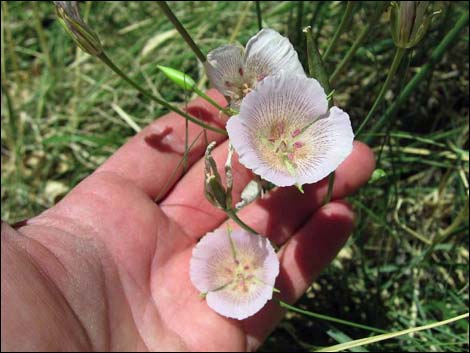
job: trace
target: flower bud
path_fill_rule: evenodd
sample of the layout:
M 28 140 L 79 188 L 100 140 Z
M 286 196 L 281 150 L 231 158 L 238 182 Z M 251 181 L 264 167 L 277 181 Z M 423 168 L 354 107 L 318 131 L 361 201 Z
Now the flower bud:
M 432 17 L 435 13 L 431 15 L 426 15 L 426 10 L 430 1 L 392 1 L 391 18 L 391 26 L 393 39 L 397 47 L 402 48 L 410 48 L 416 45 L 423 37 L 426 32 Z
M 192 91 L 193 91 L 196 84 L 194 80 L 189 76 L 183 72 L 180 71 L 172 68 L 160 65 L 156 66 L 164 73 L 166 77 L 185 90 Z
M 219 181 L 215 175 L 206 174 L 205 183 L 205 194 L 207 199 L 215 206 L 222 209 L 225 209 L 226 201 L 226 194 L 225 190 L 223 186 Z
M 85 24 L 80 15 L 76 1 L 54 1 L 58 18 L 63 27 L 81 49 L 92 56 L 99 56 L 103 51 L 98 35 L 87 25 Z
M 217 166 L 211 154 L 216 144 L 214 141 L 207 146 L 205 157 L 205 180 L 204 184 L 205 188 L 205 195 L 209 202 L 210 202 L 215 206 L 223 210 L 228 210 L 231 208 L 232 198 L 232 187 L 233 183 L 231 165 L 231 158 L 234 150 L 230 147 L 225 169 L 227 184 L 226 188 L 222 183 L 221 177 L 217 169 Z

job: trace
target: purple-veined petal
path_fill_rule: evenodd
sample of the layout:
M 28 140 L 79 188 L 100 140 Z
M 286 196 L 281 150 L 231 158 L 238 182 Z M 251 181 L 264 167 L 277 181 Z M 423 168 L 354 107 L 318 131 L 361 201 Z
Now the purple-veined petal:
M 210 233 L 206 234 L 199 242 L 194 249 L 190 264 L 190 276 L 193 283 L 199 291 L 205 293 L 225 285 L 232 277 L 225 278 L 224 272 L 220 273 L 220 268 L 227 267 L 231 267 L 233 261 L 229 239 L 226 231 L 220 229 Z
M 282 69 L 288 74 L 301 75 L 305 75 L 303 68 L 298 58 L 297 53 L 288 39 L 284 37 L 274 30 L 270 29 L 263 29 L 250 39 L 246 46 L 244 61 L 244 68 L 247 75 L 255 77 L 258 82 L 269 75 L 279 74 Z
M 228 232 L 220 229 L 205 235 L 194 249 L 190 264 L 190 279 L 197 289 L 205 293 L 208 306 L 220 314 L 224 316 L 241 320 L 254 314 L 260 310 L 272 296 L 275 280 L 279 272 L 279 261 L 275 252 L 268 240 L 263 236 L 251 234 L 243 230 L 234 230 L 230 236 L 232 240 L 236 255 L 234 255 Z
M 241 106 L 239 115 L 231 118 L 227 124 L 227 131 L 231 142 L 239 156 L 240 162 L 262 177 L 278 186 L 289 186 L 297 183 L 302 184 L 298 177 L 305 175 L 304 161 L 308 160 L 315 150 L 315 145 L 307 142 L 311 140 L 309 133 L 313 130 L 312 122 L 324 119 L 327 112 L 327 99 L 324 90 L 316 80 L 303 76 L 287 74 L 283 71 L 280 75 L 270 76 L 263 80 L 244 100 Z M 303 131 L 302 136 L 294 137 L 307 126 L 308 133 Z M 275 145 L 282 141 L 286 142 L 285 146 Z
M 349 117 L 347 113 L 337 107 L 332 107 L 327 116 L 315 122 L 304 134 L 305 144 L 313 146 L 311 154 L 307 157 L 298 163 L 298 183 L 303 184 L 314 183 L 326 177 L 340 165 L 352 151 L 354 135 Z
M 213 86 L 226 96 L 232 96 L 238 92 L 239 88 L 243 83 L 243 48 L 237 45 L 225 45 L 210 52 L 207 56 L 207 60 L 204 64 L 207 76 Z

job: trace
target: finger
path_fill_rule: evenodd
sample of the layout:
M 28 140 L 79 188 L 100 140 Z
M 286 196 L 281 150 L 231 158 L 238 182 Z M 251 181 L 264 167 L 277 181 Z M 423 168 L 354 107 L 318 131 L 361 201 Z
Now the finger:
M 260 233 L 269 236 L 274 242 L 281 244 L 301 226 L 321 204 L 328 188 L 328 182 L 327 178 L 320 182 L 305 186 L 303 195 L 295 187 L 279 188 L 271 191 L 266 198 L 246 207 L 237 214 L 246 223 Z M 206 201 L 203 192 L 203 161 L 196 164 L 161 204 L 165 213 L 171 218 L 176 221 L 180 220 L 180 225 L 186 233 L 198 238 L 217 227 L 226 219 L 226 215 Z M 373 153 L 367 146 L 359 142 L 354 142 L 352 154 L 337 168 L 333 193 L 333 199 L 343 198 L 356 190 L 368 180 L 375 166 L 375 161 Z M 238 195 L 250 178 L 250 174 L 244 174 L 245 168 L 236 161 L 233 166 L 235 186 L 233 195 Z M 226 154 L 226 146 L 221 145 L 214 154 L 219 166 L 223 166 Z M 239 228 L 234 223 L 230 222 L 233 228 Z
M 177 114 L 172 112 L 155 121 L 133 137 L 103 164 L 95 173 L 106 172 L 112 172 L 132 182 L 152 198 L 156 197 L 164 187 L 169 190 L 172 184 L 178 180 L 182 173 L 181 167 L 170 184 L 166 185 L 176 167 L 183 157 L 185 149 L 185 119 Z M 222 116 L 217 109 L 202 98 L 198 98 L 188 105 L 186 109 L 190 114 L 203 121 L 215 126 L 224 127 L 227 118 Z M 205 149 L 205 138 L 201 135 L 188 154 L 188 165 L 193 164 L 201 157 Z M 200 126 L 189 122 L 189 145 L 203 130 Z M 224 97 L 215 90 L 211 90 L 207 93 L 222 106 L 226 103 Z M 207 130 L 208 140 L 223 141 L 226 136 Z
M 279 298 L 290 305 L 299 299 L 322 270 L 326 266 L 331 262 L 344 244 L 353 228 L 353 213 L 348 204 L 341 201 L 334 201 L 324 206 L 315 213 L 308 221 L 289 241 L 281 250 L 279 254 L 280 262 L 280 273 L 275 285 L 280 291 Z M 284 312 L 277 301 L 272 300 L 258 314 L 244 321 L 244 328 L 248 338 L 247 343 L 249 351 L 256 349 L 276 326 L 283 316 Z
M 281 245 L 310 218 L 313 212 L 320 208 L 328 189 L 328 177 L 318 183 L 305 186 L 303 195 L 295 187 L 285 188 L 279 188 L 271 192 L 266 198 L 262 199 L 240 211 L 238 216 L 247 224 L 258 232 L 267 236 L 277 245 Z M 343 198 L 353 193 L 368 181 L 375 166 L 375 158 L 369 147 L 360 142 L 354 142 L 352 154 L 336 169 L 332 200 Z M 230 221 L 232 228 L 237 228 L 237 225 Z

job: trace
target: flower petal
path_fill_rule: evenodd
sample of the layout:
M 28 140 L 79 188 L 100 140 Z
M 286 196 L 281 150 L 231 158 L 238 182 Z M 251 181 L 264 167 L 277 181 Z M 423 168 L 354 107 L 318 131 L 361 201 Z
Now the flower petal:
M 256 89 L 245 98 L 240 108 L 240 114 L 230 118 L 227 124 L 227 131 L 231 142 L 239 156 L 240 162 L 263 178 L 279 186 L 289 186 L 298 182 L 296 175 L 289 171 L 284 164 L 279 162 L 280 158 L 271 151 L 266 151 L 265 144 L 271 132 L 279 126 L 283 126 L 291 132 L 301 129 L 313 121 L 323 116 L 327 111 L 327 101 L 325 92 L 317 80 L 303 76 L 295 75 L 288 75 L 284 72 L 280 75 L 270 76 L 260 82 Z M 310 150 L 313 146 L 307 146 Z
M 242 86 L 243 82 L 242 76 L 243 72 L 243 48 L 237 45 L 224 45 L 210 52 L 207 56 L 207 60 L 204 64 L 207 76 L 213 86 L 226 96 L 233 96 L 238 88 Z
M 226 276 L 223 271 L 227 267 L 231 267 L 234 260 L 232 255 L 230 242 L 227 231 L 220 229 L 205 235 L 194 248 L 190 262 L 190 277 L 193 284 L 200 292 L 204 293 L 218 288 L 228 283 L 231 279 Z
M 313 146 L 312 152 L 310 156 L 299 163 L 298 170 L 298 184 L 314 183 L 324 178 L 336 169 L 346 158 L 352 151 L 354 135 L 349 117 L 347 113 L 336 107 L 332 107 L 329 112 L 328 116 L 317 121 L 305 132 L 307 144 Z
M 273 248 L 265 236 L 250 234 L 243 230 L 233 231 L 231 235 L 236 249 L 238 260 L 243 263 L 249 263 L 250 267 L 249 272 L 255 274 L 258 281 L 250 286 L 250 290 L 246 293 L 242 293 L 229 287 L 218 291 L 209 292 L 206 298 L 208 306 L 222 315 L 240 320 L 244 319 L 258 312 L 272 297 L 275 280 L 279 273 L 279 260 Z
M 206 299 L 208 306 L 221 315 L 231 318 L 242 320 L 247 318 L 253 315 L 263 308 L 267 301 L 272 299 L 273 287 L 266 286 L 262 286 L 259 290 L 248 296 L 241 298 L 230 295 L 229 291 L 225 290 L 210 292 L 207 294 Z
M 272 29 L 263 29 L 248 41 L 244 59 L 244 68 L 248 75 L 252 75 L 259 81 L 269 75 L 277 74 L 282 70 L 289 74 L 296 74 L 305 76 L 303 68 L 298 58 L 297 53 L 288 39 Z
M 190 264 L 190 277 L 193 284 L 202 292 L 207 293 L 206 298 L 208 306 L 220 314 L 232 318 L 243 319 L 254 314 L 261 309 L 272 296 L 275 280 L 279 273 L 279 261 L 273 248 L 266 237 L 249 233 L 243 230 L 236 230 L 231 233 L 231 241 L 226 231 L 220 229 L 205 235 L 194 249 Z M 236 259 L 232 251 L 232 241 L 236 254 Z

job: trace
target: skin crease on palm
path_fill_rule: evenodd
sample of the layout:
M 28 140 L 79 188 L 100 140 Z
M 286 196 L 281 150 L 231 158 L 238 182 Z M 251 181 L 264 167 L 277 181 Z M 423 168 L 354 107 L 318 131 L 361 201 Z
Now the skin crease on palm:
M 84 180 L 54 207 L 27 221 L 12 227 L 2 221 L 1 244 L 1 350 L 27 351 L 31 350 L 60 351 L 67 350 L 234 351 L 255 350 L 275 327 L 284 315 L 276 301 L 271 301 L 257 314 L 243 321 L 224 318 L 210 309 L 189 280 L 189 261 L 193 247 L 204 234 L 218 227 L 227 227 L 226 214 L 210 205 L 203 195 L 203 168 L 204 138 L 198 139 L 189 155 L 189 170 L 184 174 L 180 171 L 170 188 L 157 203 L 153 201 L 159 195 L 181 158 L 184 150 L 184 119 L 170 113 L 147 127 L 131 139 L 90 176 Z M 306 187 L 303 195 L 294 187 L 274 189 L 267 197 L 244 208 L 239 215 L 246 223 L 282 246 L 280 253 L 281 271 L 276 283 L 282 300 L 293 303 L 302 295 L 311 282 L 339 251 L 353 228 L 353 214 L 347 203 L 341 200 L 367 182 L 374 167 L 374 156 L 367 146 L 356 142 L 352 153 L 337 169 L 332 203 L 320 207 L 327 188 L 327 180 Z M 198 99 L 187 107 L 190 113 L 215 125 L 224 126 L 226 119 L 205 101 Z M 253 175 L 234 159 L 234 196 L 238 195 Z M 227 141 L 223 136 L 209 132 L 208 139 L 217 141 L 218 145 L 213 154 L 222 169 L 227 152 Z M 189 140 L 194 140 L 202 129 L 190 123 Z M 208 93 L 221 104 L 225 104 L 223 97 L 213 90 Z

